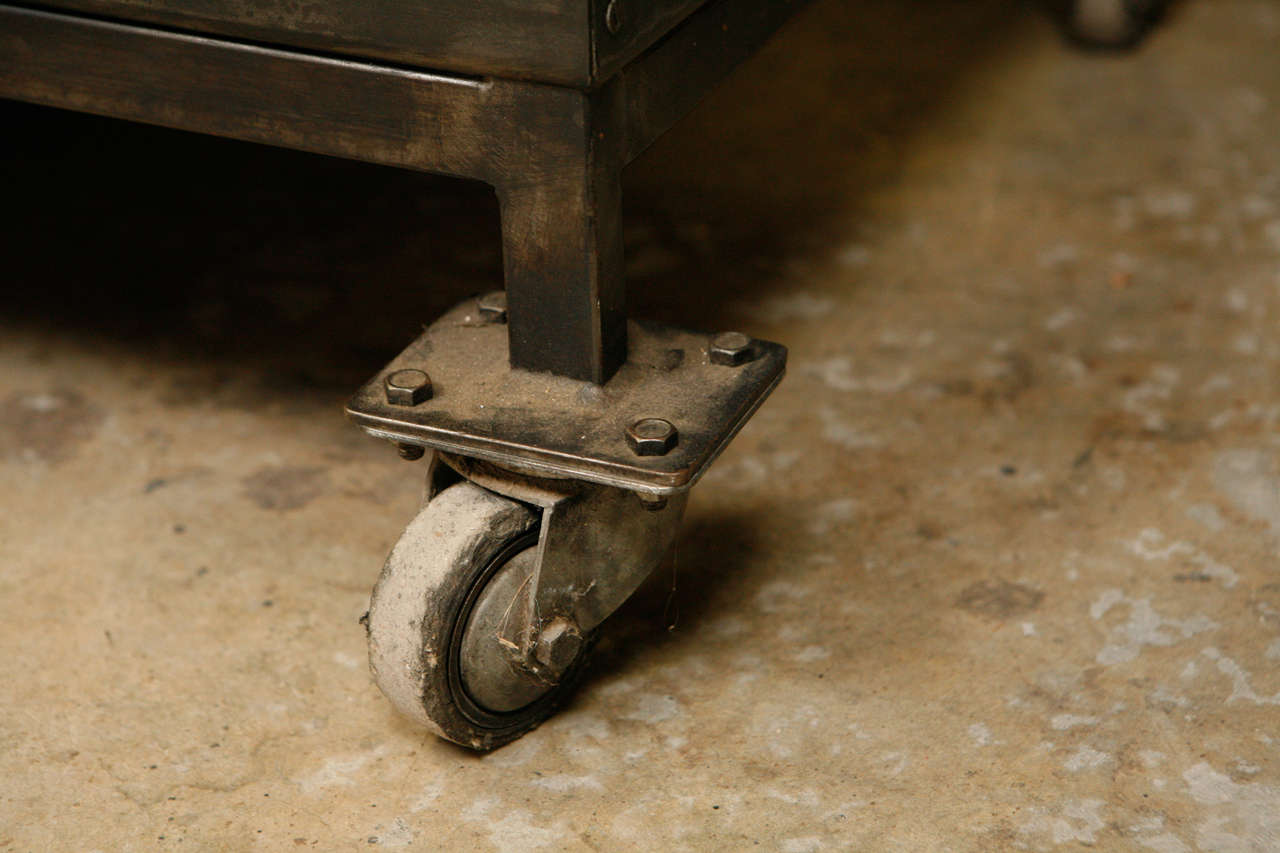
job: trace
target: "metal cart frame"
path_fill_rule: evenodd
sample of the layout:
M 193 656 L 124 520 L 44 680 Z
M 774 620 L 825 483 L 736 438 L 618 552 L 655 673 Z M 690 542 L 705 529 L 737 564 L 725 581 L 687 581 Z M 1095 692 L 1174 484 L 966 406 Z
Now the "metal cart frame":
M 487 750 L 519 736 L 550 714 L 574 684 L 595 628 L 648 576 L 674 541 L 688 490 L 783 377 L 786 349 L 736 333 L 711 336 L 627 321 L 621 235 L 621 169 L 685 114 L 726 73 L 756 50 L 804 0 L 432 0 L 379 0 L 367 17 L 306 23 L 283 7 L 212 0 L 50 0 L 63 12 L 0 3 L 0 96 L 381 164 L 482 180 L 495 187 L 501 210 L 505 292 L 469 300 L 441 318 L 353 397 L 347 413 L 370 433 L 395 442 L 408 460 L 430 451 L 427 500 L 388 559 L 374 592 L 368 621 L 371 665 L 379 685 L 397 708 L 459 744 Z M 265 10 L 280 20 L 257 26 L 226 14 Z M 432 24 L 448 25 L 406 36 L 391 24 Z M 353 5 L 329 0 L 312 6 L 331 16 Z M 324 27 L 350 24 L 344 39 L 325 39 Z M 127 15 L 129 23 L 85 14 Z
M 394 166 L 481 180 L 495 187 L 500 201 L 512 366 L 604 384 L 626 359 L 627 347 L 620 229 L 620 170 L 677 121 L 727 72 L 754 52 L 800 3 L 789 0 L 719 0 L 700 9 L 650 49 L 595 85 L 583 88 L 511 79 L 457 75 L 259 45 L 10 5 L 0 5 L 0 96 L 59 107 Z

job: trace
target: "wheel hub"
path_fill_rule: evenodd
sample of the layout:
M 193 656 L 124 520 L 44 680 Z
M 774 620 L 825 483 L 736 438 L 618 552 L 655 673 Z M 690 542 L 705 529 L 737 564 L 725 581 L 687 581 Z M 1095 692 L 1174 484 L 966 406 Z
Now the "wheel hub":
M 463 687 L 478 706 L 494 713 L 512 713 L 537 700 L 554 686 L 554 682 L 538 675 L 522 659 L 522 655 L 503 638 L 513 633 L 509 627 L 518 620 L 518 599 L 524 586 L 529 583 L 536 564 L 536 547 L 530 547 L 516 554 L 494 573 L 476 599 L 466 624 L 459 649 L 459 667 Z

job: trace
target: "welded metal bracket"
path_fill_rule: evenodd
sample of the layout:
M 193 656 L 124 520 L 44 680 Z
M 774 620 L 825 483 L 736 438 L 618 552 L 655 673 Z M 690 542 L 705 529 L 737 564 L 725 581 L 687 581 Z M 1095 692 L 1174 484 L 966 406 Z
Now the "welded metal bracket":
M 528 584 L 509 611 L 511 617 L 500 634 L 509 645 L 529 652 L 539 630 L 555 619 L 567 619 L 578 632 L 589 632 L 621 605 L 669 552 L 678 533 L 688 497 L 688 491 L 674 495 L 658 504 L 643 502 L 626 490 L 573 480 L 530 477 L 480 461 L 439 453 L 437 459 L 463 478 L 496 493 L 538 508 L 541 514 L 536 566 Z
M 633 321 L 628 328 L 628 360 L 604 386 L 509 368 L 507 330 L 498 311 L 485 309 L 473 298 L 447 313 L 353 396 L 346 409 L 349 417 L 368 432 L 410 448 L 422 447 L 486 461 L 539 476 L 565 478 L 637 492 L 654 500 L 688 490 L 763 402 L 785 373 L 786 349 L 779 344 L 737 336 L 742 345 L 729 354 L 708 335 Z

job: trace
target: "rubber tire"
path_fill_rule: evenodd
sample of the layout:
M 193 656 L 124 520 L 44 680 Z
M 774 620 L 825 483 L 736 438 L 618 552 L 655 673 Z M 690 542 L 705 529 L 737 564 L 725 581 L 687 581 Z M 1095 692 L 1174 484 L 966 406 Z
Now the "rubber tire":
M 530 508 L 465 481 L 449 487 L 432 499 L 408 526 L 390 554 L 372 593 L 369 614 L 369 662 L 376 682 L 395 708 L 444 738 L 474 750 L 487 751 L 514 740 L 541 723 L 564 701 L 580 676 L 585 650 L 559 683 L 527 706 L 508 713 L 491 713 L 472 702 L 461 683 L 458 648 L 470 609 L 483 587 L 511 556 L 536 543 L 538 514 Z
M 1078 43 L 1103 50 L 1119 50 L 1134 46 L 1146 30 L 1154 13 L 1152 9 L 1157 3 L 1141 0 L 1072 0 L 1068 23 L 1069 33 Z

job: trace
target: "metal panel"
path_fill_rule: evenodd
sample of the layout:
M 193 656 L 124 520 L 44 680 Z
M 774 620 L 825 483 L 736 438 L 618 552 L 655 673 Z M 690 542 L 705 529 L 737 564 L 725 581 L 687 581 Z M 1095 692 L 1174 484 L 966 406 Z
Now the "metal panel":
M 480 179 L 496 186 L 503 210 L 504 254 L 510 309 L 512 365 L 604 384 L 628 356 L 620 230 L 620 169 L 687 111 L 719 78 L 752 52 L 803 0 L 717 0 L 594 91 L 499 79 L 476 80 L 243 44 L 0 4 L 0 96 L 372 162 Z
M 379 163 L 499 182 L 510 164 L 527 164 L 530 139 L 538 139 L 536 156 L 551 163 L 580 159 L 581 97 L 571 90 L 502 81 L 477 81 L 257 47 L 0 5 L 0 95 L 32 102 Z
M 607 79 L 673 29 L 698 8 L 705 4 L 706 0 L 593 0 L 592 25 L 592 40 L 594 69 L 593 82 L 601 82 Z
M 620 156 L 624 163 L 632 160 L 696 106 L 724 76 L 755 53 L 795 12 L 804 7 L 809 0 L 716 0 L 700 10 L 671 35 L 624 68 L 611 79 L 603 94 L 614 101 L 612 107 L 622 128 Z
M 42 6 L 265 43 L 379 59 L 426 68 L 479 75 L 491 75 L 583 86 L 591 81 L 589 11 L 585 0 L 315 0 L 305 3 L 283 3 L 276 0 L 51 0 Z
M 265 43 L 377 59 L 457 73 L 504 77 L 588 88 L 609 76 L 668 32 L 705 0 L 358 0 L 322 0 L 305 4 L 258 0 L 50 0 L 43 7 Z

